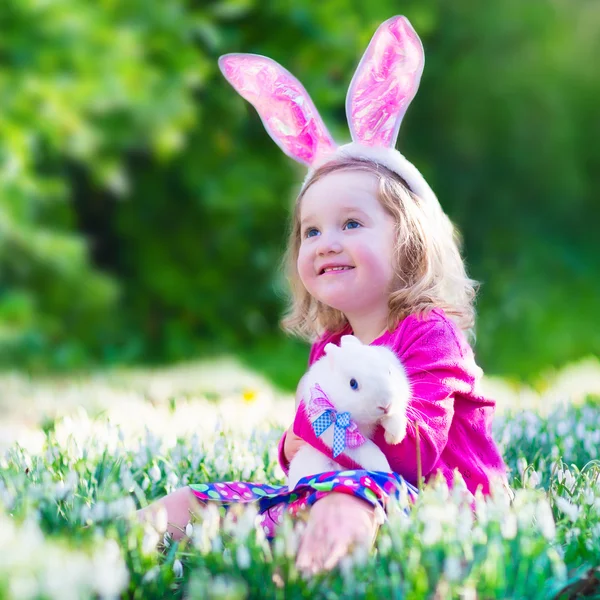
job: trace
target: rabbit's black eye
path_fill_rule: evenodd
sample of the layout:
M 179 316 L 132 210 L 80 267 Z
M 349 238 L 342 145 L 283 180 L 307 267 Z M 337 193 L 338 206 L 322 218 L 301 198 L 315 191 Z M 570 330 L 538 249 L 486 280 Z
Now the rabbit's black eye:
M 357 383 L 356 379 L 352 378 L 350 381 L 350 385 L 351 389 L 356 390 L 359 388 L 358 381 Z

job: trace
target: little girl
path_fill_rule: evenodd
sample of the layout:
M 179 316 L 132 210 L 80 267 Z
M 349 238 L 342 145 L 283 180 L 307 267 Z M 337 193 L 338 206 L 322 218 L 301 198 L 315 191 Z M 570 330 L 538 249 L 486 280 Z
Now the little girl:
M 404 491 L 414 498 L 420 472 L 426 482 L 440 472 L 452 486 L 456 469 L 463 477 L 469 492 L 490 493 L 490 484 L 494 477 L 505 483 L 505 465 L 492 438 L 491 423 L 496 403 L 480 394 L 479 383 L 482 374 L 466 338 L 474 324 L 474 282 L 467 277 L 457 244 L 455 230 L 420 172 L 394 148 L 403 114 L 416 92 L 423 67 L 423 52 L 419 39 L 405 17 L 394 17 L 379 26 L 350 84 L 346 110 L 354 143 L 337 148 L 302 85 L 278 64 L 258 55 L 226 55 L 219 60 L 222 71 L 233 86 L 256 107 L 269 133 L 287 154 L 311 167 L 294 206 L 287 256 L 293 303 L 282 325 L 289 331 L 313 341 L 308 364 L 320 359 L 327 343 L 339 343 L 341 336 L 352 333 L 364 343 L 391 347 L 403 364 L 411 385 L 410 415 L 417 416 L 400 445 L 388 445 L 379 426 L 373 439 L 387 457 L 394 473 L 368 473 L 342 453 L 335 460 L 350 471 L 326 473 L 301 480 L 296 489 L 238 482 L 194 485 L 180 489 L 140 512 L 144 518 L 162 506 L 167 510 L 170 532 L 177 538 L 189 519 L 189 511 L 210 500 L 226 504 L 258 500 L 264 528 L 271 536 L 285 506 L 294 514 L 310 506 L 309 519 L 296 561 L 300 569 L 312 573 L 333 567 L 353 543 L 370 543 L 377 531 L 376 505 L 385 506 L 388 498 Z M 279 443 L 279 459 L 284 472 L 301 444 L 308 443 L 327 454 L 331 452 L 314 433 L 298 391 L 296 418 Z

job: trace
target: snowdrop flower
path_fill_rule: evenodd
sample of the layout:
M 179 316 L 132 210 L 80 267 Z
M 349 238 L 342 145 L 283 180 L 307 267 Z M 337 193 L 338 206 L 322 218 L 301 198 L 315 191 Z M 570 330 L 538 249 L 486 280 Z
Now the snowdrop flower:
M 173 564 L 173 572 L 176 578 L 181 578 L 183 575 L 183 566 L 180 560 L 176 559 Z
M 575 522 L 579 516 L 580 508 L 570 502 L 566 499 L 560 496 L 556 496 L 555 499 L 556 506 L 573 522 Z
M 244 570 L 249 568 L 251 564 L 251 558 L 250 553 L 248 549 L 245 545 L 238 545 L 236 552 L 236 560 L 237 564 L 240 569 Z
M 126 497 L 120 498 L 111 503 L 108 507 L 108 511 L 110 518 L 126 517 L 133 514 L 135 512 L 136 508 L 134 500 L 130 496 Z
M 121 552 L 117 543 L 113 540 L 107 540 L 93 557 L 91 575 L 94 589 L 101 598 L 110 599 L 117 599 L 125 589 L 129 581 L 129 573 L 125 564 L 121 556 Z
M 535 488 L 539 485 L 541 481 L 541 477 L 539 473 L 534 470 L 530 470 L 526 475 L 524 483 L 526 487 L 531 488 L 531 489 Z
M 386 533 L 384 533 L 379 535 L 377 546 L 382 556 L 387 556 L 391 551 L 393 546 L 391 537 Z
M 159 506 L 154 513 L 152 523 L 155 529 L 162 534 L 168 527 L 168 514 L 166 508 L 163 506 Z
M 442 526 L 440 521 L 435 518 L 431 518 L 426 521 L 424 529 L 421 538 L 422 543 L 426 546 L 430 546 L 435 544 L 441 540 L 442 534 Z
M 454 582 L 459 581 L 462 575 L 461 561 L 458 557 L 454 556 L 447 556 L 444 562 L 444 573 L 449 582 Z
M 177 475 L 172 471 L 170 471 L 167 477 L 166 484 L 167 482 L 167 487 L 174 489 L 177 485 L 179 481 L 179 479 Z
M 539 526 L 543 536 L 548 540 L 551 541 L 555 538 L 556 532 L 556 527 L 552 511 L 550 505 L 545 498 L 538 501 L 536 512 L 538 526 Z
M 161 479 L 161 471 L 159 467 L 155 464 L 154 464 L 148 472 L 148 474 L 152 480 L 156 483 Z
M 99 522 L 103 521 L 107 518 L 108 514 L 106 503 L 102 501 L 98 501 L 95 505 L 92 506 L 89 515 L 90 519 L 94 522 Z
M 501 523 L 501 530 L 502 536 L 506 539 L 510 540 L 515 538 L 517 534 L 518 526 L 517 518 L 514 512 L 508 512 L 505 516 Z
M 572 491 L 576 481 L 572 474 L 570 470 L 569 471 L 568 469 L 564 471 L 564 484 L 567 489 L 571 491 Z
M 142 542 L 142 546 L 141 550 L 143 554 L 148 555 L 153 554 L 156 550 L 159 543 L 160 539 L 159 533 L 151 525 L 147 525 L 144 530 L 144 534 Z
M 213 465 L 218 476 L 221 477 L 226 474 L 229 470 L 230 466 L 230 462 L 228 456 L 224 453 L 217 455 L 213 463 Z
M 160 570 L 159 566 L 154 566 L 146 572 L 142 579 L 142 583 L 149 583 L 155 579 L 158 575 L 160 571 Z
M 470 585 L 465 585 L 462 589 L 461 600 L 477 600 L 477 592 L 476 588 L 472 587 L 472 584 L 468 584 Z
M 185 528 L 185 533 L 188 538 L 192 538 L 194 533 L 194 528 L 192 523 L 190 522 L 188 522 Z
M 277 535 L 273 543 L 273 553 L 277 556 L 284 556 L 285 552 L 285 541 L 283 535 Z
M 577 538 L 581 535 L 581 531 L 579 528 L 575 527 L 566 531 L 565 538 L 566 543 L 569 544 L 572 542 L 573 538 Z

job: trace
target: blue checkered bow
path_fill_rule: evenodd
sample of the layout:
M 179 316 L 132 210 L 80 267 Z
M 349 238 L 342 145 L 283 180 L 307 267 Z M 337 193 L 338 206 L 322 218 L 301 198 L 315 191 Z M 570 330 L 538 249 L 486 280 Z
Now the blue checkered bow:
M 351 418 L 350 412 L 338 412 L 324 392 L 317 384 L 311 388 L 311 401 L 309 407 L 309 416 L 316 436 L 319 437 L 334 423 L 333 447 L 332 448 L 334 459 L 348 447 L 353 448 L 359 446 L 365 442 L 365 438 L 360 432 L 357 425 Z

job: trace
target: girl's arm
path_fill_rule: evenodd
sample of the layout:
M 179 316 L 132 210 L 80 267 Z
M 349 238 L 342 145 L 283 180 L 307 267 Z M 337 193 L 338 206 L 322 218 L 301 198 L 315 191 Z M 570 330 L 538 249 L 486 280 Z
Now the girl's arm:
M 444 317 L 434 314 L 430 320 L 417 322 L 411 331 L 407 331 L 403 346 L 398 353 L 411 383 L 411 399 L 409 403 L 409 425 L 405 439 L 399 445 L 390 445 L 385 441 L 383 428 L 378 427 L 373 440 L 383 451 L 390 463 L 391 468 L 412 483 L 417 483 L 417 442 L 415 420 L 419 422 L 419 452 L 423 477 L 429 475 L 436 465 L 448 441 L 448 436 L 454 413 L 454 398 L 457 393 L 469 394 L 481 370 L 475 364 L 471 349 L 453 324 Z
M 278 457 L 280 466 L 286 475 L 288 474 L 290 462 L 301 446 L 305 443 L 303 439 L 298 436 L 294 433 L 294 423 L 283 434 L 278 446 Z M 303 383 L 304 375 L 300 380 L 296 390 L 295 407 L 297 410 L 302 398 Z

